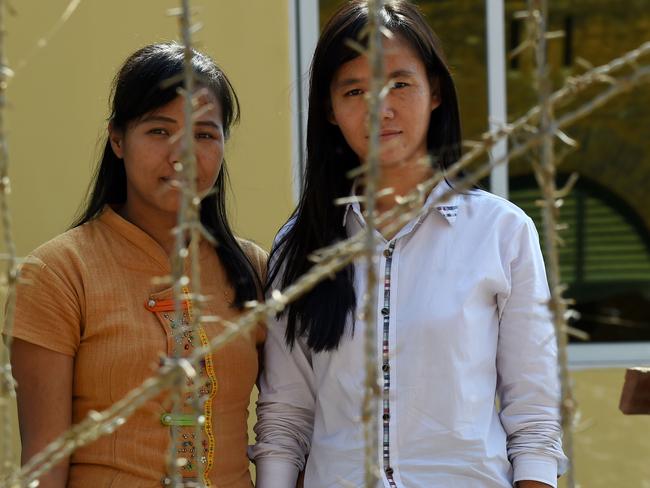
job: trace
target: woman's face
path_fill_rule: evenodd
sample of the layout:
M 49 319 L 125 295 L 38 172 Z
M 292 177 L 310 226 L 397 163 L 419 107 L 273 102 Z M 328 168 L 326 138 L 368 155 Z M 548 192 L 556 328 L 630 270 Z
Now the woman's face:
M 425 66 L 417 53 L 406 40 L 399 35 L 395 35 L 383 42 L 385 75 L 390 87 L 381 107 L 380 116 L 380 164 L 384 167 L 417 162 L 427 154 L 427 134 L 431 112 L 441 104 L 437 94 L 433 92 L 433 88 L 428 78 Z M 331 113 L 329 121 L 339 127 L 346 141 L 362 162 L 367 158 L 369 138 L 368 125 L 368 107 L 366 97 L 370 88 L 371 72 L 367 57 L 360 56 L 338 67 L 330 86 Z
M 127 206 L 130 212 L 136 211 L 142 215 L 177 214 L 180 202 L 180 193 L 178 183 L 180 176 L 175 170 L 174 165 L 182 159 L 182 132 L 185 128 L 184 107 L 184 99 L 180 95 L 167 104 L 128 124 L 125 132 L 109 128 L 111 145 L 116 155 L 124 161 L 127 183 Z M 221 107 L 215 96 L 203 89 L 198 97 L 198 105 L 195 109 L 199 115 L 193 123 L 194 144 L 197 166 L 197 176 L 196 183 L 199 194 L 204 196 L 213 186 L 219 173 L 223 159 L 224 145 L 224 138 Z

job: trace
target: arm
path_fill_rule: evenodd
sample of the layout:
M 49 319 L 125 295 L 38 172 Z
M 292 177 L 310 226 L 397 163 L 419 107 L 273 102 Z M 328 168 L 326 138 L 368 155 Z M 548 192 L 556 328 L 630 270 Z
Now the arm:
M 516 483 L 516 488 L 547 488 L 551 486 L 545 483 L 539 482 L 537 481 L 523 480 Z
M 52 351 L 19 339 L 14 339 L 12 347 L 12 368 L 18 384 L 17 395 L 19 422 L 22 447 L 22 464 L 28 461 L 32 456 L 40 451 L 49 443 L 71 426 L 71 409 L 73 366 L 73 357 Z M 68 459 L 65 460 L 41 477 L 39 487 L 44 488 L 65 488 L 68 475 Z
M 307 348 L 299 340 L 291 350 L 286 345 L 284 339 L 284 321 L 270 320 L 264 351 L 264 365 L 259 387 L 260 393 L 257 408 L 258 419 L 255 429 L 257 440 L 250 453 L 256 464 L 258 488 L 295 488 L 300 470 L 304 469 L 306 456 L 309 452 L 313 427 L 314 395 L 314 379 Z
M 72 394 L 74 358 L 80 342 L 82 317 L 81 308 L 82 299 L 77 291 L 83 288 L 76 277 L 78 272 L 70 263 L 67 255 L 50 245 L 43 254 L 47 255 L 49 266 L 39 257 L 32 255 L 21 268 L 20 279 L 17 284 L 12 347 L 12 367 L 17 383 L 17 393 L 19 421 L 22 444 L 22 462 L 25 462 L 70 427 L 72 415 Z M 41 478 L 39 487 L 62 488 L 66 486 L 68 475 L 68 461 L 65 460 Z
M 534 481 L 555 487 L 558 473 L 562 473 L 566 465 L 566 459 L 561 448 L 561 433 L 559 407 L 560 395 L 557 362 L 556 340 L 547 303 L 550 297 L 537 233 L 531 220 L 527 218 L 513 235 L 509 255 L 504 260 L 505 266 L 509 266 L 510 282 L 510 293 L 499 300 L 500 324 L 497 351 L 498 393 L 501 404 L 500 418 L 506 432 L 508 456 L 513 466 L 514 480 L 520 487 L 541 486 L 525 484 Z

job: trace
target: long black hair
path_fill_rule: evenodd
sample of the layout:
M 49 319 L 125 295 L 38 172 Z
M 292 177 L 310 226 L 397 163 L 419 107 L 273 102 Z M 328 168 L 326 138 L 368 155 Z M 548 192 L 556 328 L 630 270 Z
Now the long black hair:
M 334 199 L 350 195 L 352 182 L 347 176 L 348 171 L 359 165 L 359 159 L 345 141 L 339 127 L 329 122 L 330 102 L 330 84 L 338 68 L 360 54 L 348 44 L 348 40 L 359 40 L 368 22 L 368 1 L 355 0 L 344 4 L 327 23 L 319 39 L 311 65 L 305 177 L 300 200 L 281 236 L 276 241 L 271 252 L 267 289 L 279 285 L 285 287 L 293 283 L 313 265 L 308 258 L 315 250 L 347 238 L 346 230 L 342 224 L 345 207 L 333 205 Z M 427 136 L 427 148 L 435 164 L 444 169 L 460 158 L 461 130 L 456 90 L 439 40 L 417 7 L 405 0 L 388 0 L 381 12 L 382 23 L 390 32 L 401 35 L 411 45 L 425 65 L 432 86 L 437 87 L 440 104 L 431 114 Z M 340 342 L 349 316 L 354 320 L 357 297 L 354 288 L 354 267 L 350 264 L 333 277 L 318 284 L 311 292 L 289 305 L 285 311 L 287 315 L 286 340 L 291 347 L 297 337 L 305 336 L 308 346 L 316 352 L 335 349 Z
M 110 101 L 110 122 L 114 129 L 124 131 L 129 123 L 165 105 L 178 96 L 178 89 L 183 86 L 184 46 L 173 42 L 148 45 L 136 51 L 126 59 L 113 81 Z M 245 301 L 257 299 L 261 284 L 253 267 L 232 233 L 227 217 L 225 192 L 228 179 L 225 159 L 213 189 L 201 202 L 200 219 L 203 225 L 218 242 L 216 250 L 228 278 L 235 290 L 234 305 L 241 308 Z M 123 160 L 115 156 L 107 136 L 101 159 L 95 171 L 86 200 L 72 227 L 77 227 L 97 217 L 107 205 L 120 205 L 126 202 L 126 174 Z M 220 103 L 222 112 L 224 137 L 228 138 L 232 126 L 239 121 L 240 106 L 235 91 L 222 69 L 207 55 L 194 50 L 192 64 L 198 85 L 211 91 Z

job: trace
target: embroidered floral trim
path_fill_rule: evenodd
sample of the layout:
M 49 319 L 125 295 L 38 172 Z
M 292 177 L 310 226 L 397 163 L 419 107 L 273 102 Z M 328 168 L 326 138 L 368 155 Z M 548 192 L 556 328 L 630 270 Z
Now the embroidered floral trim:
M 383 443 L 382 441 L 384 471 L 388 482 L 391 488 L 398 488 L 393 478 L 394 471 L 391 466 L 390 455 L 390 357 L 389 341 L 390 321 L 390 303 L 392 258 L 395 245 L 394 240 L 384 252 L 385 260 L 384 287 L 384 303 L 381 312 L 383 319 L 382 347 L 383 395 L 382 401 L 383 405 L 383 413 L 382 417 L 383 429 Z

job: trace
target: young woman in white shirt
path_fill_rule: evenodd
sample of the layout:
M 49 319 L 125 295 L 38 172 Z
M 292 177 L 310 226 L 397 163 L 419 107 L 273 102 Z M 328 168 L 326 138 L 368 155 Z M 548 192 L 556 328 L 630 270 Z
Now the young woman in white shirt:
M 364 387 L 364 327 L 376 327 L 378 356 L 377 373 L 383 399 L 377 422 L 380 482 L 385 488 L 444 487 L 485 488 L 554 486 L 567 461 L 562 453 L 555 337 L 546 304 L 549 294 L 538 238 L 533 222 L 515 205 L 479 189 L 457 194 L 443 205 L 435 200 L 454 184 L 443 181 L 424 202 L 424 212 L 393 235 L 378 233 L 377 323 L 369 324 L 358 318 L 365 287 L 365 262 L 355 263 L 319 285 L 269 325 L 258 407 L 257 443 L 252 452 L 257 465 L 257 488 L 291 488 L 304 468 L 306 487 L 364 486 L 364 434 L 360 418 Z M 286 288 L 311 267 L 310 253 L 362 231 L 366 224 L 359 203 L 336 207 L 333 200 L 353 194 L 361 183 L 350 180 L 346 174 L 365 160 L 368 151 L 367 106 L 370 72 L 368 61 L 349 45 L 348 39 L 358 39 L 369 18 L 366 1 L 352 1 L 341 7 L 324 28 L 312 61 L 305 182 L 299 205 L 278 236 L 271 253 L 269 287 Z M 388 211 L 395 203 L 395 195 L 405 195 L 440 168 L 444 170 L 460 158 L 461 134 L 456 92 L 440 43 L 417 8 L 405 0 L 388 1 L 380 14 L 383 24 L 393 35 L 384 39 L 384 65 L 391 87 L 381 107 L 380 188 L 393 188 L 394 194 L 378 199 L 378 213 Z M 421 164 L 429 154 L 434 165 Z

